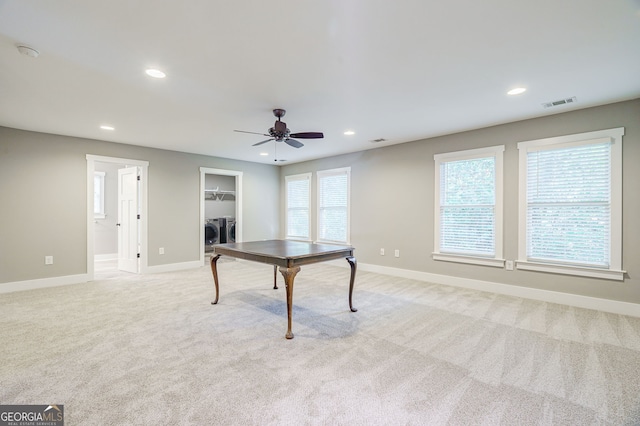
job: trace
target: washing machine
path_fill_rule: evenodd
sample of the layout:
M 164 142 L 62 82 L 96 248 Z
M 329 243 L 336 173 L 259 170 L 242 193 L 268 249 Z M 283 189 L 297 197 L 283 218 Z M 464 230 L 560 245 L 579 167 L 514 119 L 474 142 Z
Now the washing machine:
M 213 250 L 213 245 L 220 243 L 221 231 L 218 219 L 207 219 L 204 228 L 204 239 L 205 251 Z

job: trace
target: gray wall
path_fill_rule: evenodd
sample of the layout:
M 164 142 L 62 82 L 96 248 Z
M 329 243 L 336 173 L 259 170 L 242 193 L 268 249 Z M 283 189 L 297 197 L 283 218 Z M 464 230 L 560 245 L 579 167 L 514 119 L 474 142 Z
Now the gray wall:
M 275 166 L 77 138 L 32 132 L 0 127 L 0 283 L 82 274 L 86 273 L 87 208 L 86 193 L 87 154 L 149 161 L 148 198 L 148 265 L 152 266 L 200 260 L 200 167 L 243 171 L 243 239 L 250 240 L 274 238 L 279 235 L 279 202 L 279 170 Z M 44 265 L 45 255 L 54 255 L 54 265 Z M 158 255 L 159 247 L 165 247 L 165 255 Z
M 640 222 L 637 218 L 640 210 L 640 100 L 630 101 L 502 125 L 456 134 L 280 167 L 282 208 L 284 212 L 284 176 L 340 167 L 351 166 L 351 241 L 356 250 L 358 262 L 363 263 L 561 292 L 636 303 L 640 303 Z M 518 213 L 518 142 L 611 128 L 624 127 L 623 150 L 623 267 L 628 273 L 624 282 L 524 271 L 507 271 L 503 269 L 431 260 L 434 235 L 433 225 L 434 203 L 434 154 L 505 144 L 504 167 L 504 254 L 506 259 L 517 259 Z M 312 211 L 315 210 L 315 172 L 312 183 Z M 315 238 L 315 213 L 312 217 L 312 237 Z M 400 249 L 401 257 L 396 259 L 392 254 L 394 249 Z M 379 256 L 379 248 L 386 248 L 386 256 Z M 281 217 L 281 230 L 285 219 Z
M 199 220 L 199 166 L 243 171 L 243 236 L 246 241 L 281 236 L 284 176 L 288 175 L 349 166 L 352 171 L 351 237 L 359 262 L 391 267 L 636 303 L 640 303 L 640 222 L 637 218 L 640 202 L 640 100 L 626 102 L 507 124 L 468 132 L 280 167 L 83 139 L 24 131 L 0 127 L 0 283 L 86 273 L 86 154 L 126 158 L 149 161 L 149 266 L 199 260 L 199 233 L 202 225 Z M 504 252 L 507 259 L 517 258 L 517 195 L 518 159 L 516 142 L 625 126 L 623 170 L 623 267 L 629 272 L 624 282 L 530 272 L 433 261 L 430 256 L 433 249 L 433 154 L 496 145 L 505 145 L 505 207 Z M 54 255 L 55 265 L 44 266 L 44 255 Z M 390 255 L 394 249 L 402 250 L 400 259 Z M 384 246 L 387 256 L 380 256 L 377 251 Z M 158 247 L 165 247 L 165 256 L 158 255 Z

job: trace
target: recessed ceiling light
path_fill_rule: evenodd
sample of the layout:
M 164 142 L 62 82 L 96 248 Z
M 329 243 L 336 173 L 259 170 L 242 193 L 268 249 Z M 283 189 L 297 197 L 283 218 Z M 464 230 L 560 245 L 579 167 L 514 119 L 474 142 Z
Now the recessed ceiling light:
M 166 76 L 167 75 L 163 72 L 157 69 L 148 69 L 144 72 L 148 75 L 155 78 L 165 78 Z
M 344 135 L 353 135 L 356 133 L 352 130 L 348 130 L 344 132 Z
M 522 87 L 518 87 L 510 90 L 506 93 L 509 95 L 517 95 L 525 92 L 527 89 Z
M 104 130 L 107 130 L 112 131 L 116 129 L 112 126 L 108 125 L 101 125 L 100 128 Z
M 266 152 L 261 152 L 260 155 L 263 156 L 267 156 L 270 155 Z

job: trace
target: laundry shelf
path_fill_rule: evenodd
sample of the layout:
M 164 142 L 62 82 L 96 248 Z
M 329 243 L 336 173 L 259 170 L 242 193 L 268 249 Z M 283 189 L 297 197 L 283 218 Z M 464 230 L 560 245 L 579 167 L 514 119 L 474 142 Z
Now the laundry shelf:
M 225 195 L 227 195 L 231 196 L 235 198 L 236 193 L 235 191 L 227 190 L 220 190 L 218 186 L 217 188 L 213 189 L 206 189 L 204 190 L 205 194 L 205 199 L 208 200 L 218 200 L 220 201 L 224 199 Z

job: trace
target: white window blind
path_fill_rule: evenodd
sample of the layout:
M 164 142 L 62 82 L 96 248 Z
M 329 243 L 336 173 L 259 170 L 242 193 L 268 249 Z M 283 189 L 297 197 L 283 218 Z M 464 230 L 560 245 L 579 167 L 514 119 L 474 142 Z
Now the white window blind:
M 346 168 L 318 172 L 318 240 L 327 242 L 348 243 L 349 237 L 350 169 Z
M 286 220 L 287 238 L 303 239 L 307 240 L 310 239 L 310 174 L 297 175 L 285 177 L 286 185 L 287 215 Z
M 438 154 L 434 156 L 436 166 L 435 187 L 436 198 L 434 259 L 483 264 L 490 266 L 502 266 L 502 163 L 503 145 L 466 151 Z M 468 258 L 483 258 L 487 260 L 472 260 Z
M 518 143 L 520 161 L 519 204 L 519 232 L 517 268 L 529 270 L 620 280 L 625 279 L 622 267 L 622 141 L 624 127 L 523 142 Z
M 441 221 L 440 226 L 441 238 L 440 251 L 474 255 L 491 256 L 495 255 L 495 157 L 447 162 L 440 165 L 441 176 L 440 207 Z
M 604 143 L 589 143 L 584 145 L 534 151 L 527 154 L 527 260 L 555 262 L 604 268 L 610 268 L 610 252 L 611 178 L 611 142 Z

